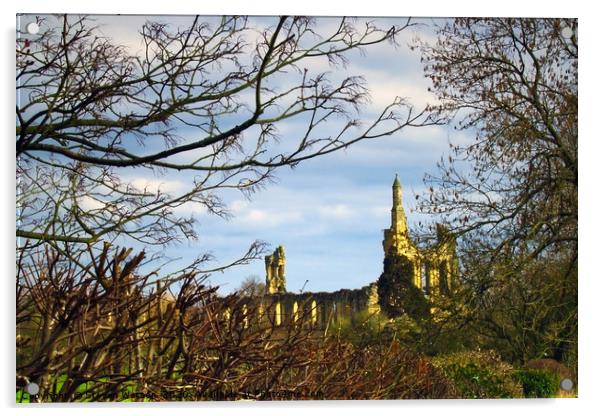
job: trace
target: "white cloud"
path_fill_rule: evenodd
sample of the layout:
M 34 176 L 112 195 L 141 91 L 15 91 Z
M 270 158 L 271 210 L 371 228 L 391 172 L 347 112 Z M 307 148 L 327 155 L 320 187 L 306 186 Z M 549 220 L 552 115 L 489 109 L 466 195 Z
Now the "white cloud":
M 299 221 L 304 217 L 300 211 L 283 211 L 256 209 L 252 209 L 236 219 L 236 223 L 244 223 L 246 227 L 255 228 L 270 228 L 280 226 L 280 225 L 294 223 Z
M 357 214 L 352 208 L 345 204 L 338 204 L 334 205 L 327 205 L 319 207 L 318 208 L 320 215 L 327 218 L 338 219 L 348 219 L 353 217 Z
M 353 146 L 345 153 L 340 153 L 335 156 L 341 162 L 366 169 L 370 169 L 375 166 L 382 167 L 389 167 L 392 174 L 400 169 L 417 166 L 423 167 L 428 164 L 434 165 L 437 160 L 449 149 L 448 142 L 448 133 L 445 128 L 438 126 L 423 127 L 407 129 L 398 134 L 373 140 L 362 141 Z
M 203 204 L 197 203 L 199 202 L 188 201 L 174 208 L 173 207 L 173 211 L 176 215 L 183 216 L 187 216 L 194 215 L 196 216 L 200 214 L 205 214 L 208 212 L 206 208 Z
M 178 27 L 188 27 L 193 23 L 194 16 L 176 16 L 128 15 L 123 16 L 121 15 L 92 16 L 95 24 L 99 26 L 98 30 L 101 35 L 112 39 L 114 43 L 125 47 L 128 53 L 134 56 L 143 57 L 146 48 L 145 47 L 142 35 L 140 33 L 144 24 L 151 21 L 170 24 L 170 29 L 174 30 Z M 217 18 L 205 17 L 205 19 L 212 19 L 213 21 Z
M 85 211 L 89 211 L 103 209 L 105 208 L 105 203 L 89 196 L 90 195 L 86 195 L 78 199 L 78 203 L 79 207 L 80 208 Z
M 244 211 L 247 206 L 248 208 L 249 202 L 248 200 L 234 200 L 229 204 L 229 208 L 230 212 L 234 215 L 236 215 Z
M 370 108 L 375 111 L 380 111 L 393 102 L 396 97 L 403 98 L 418 111 L 423 109 L 428 105 L 432 105 L 437 103 L 436 97 L 428 91 L 429 84 L 421 79 L 409 80 L 395 79 L 388 78 L 382 74 L 374 82 L 369 79 L 368 84 L 372 100 Z
M 370 208 L 369 208 L 368 212 L 372 215 L 378 217 L 382 217 L 388 215 L 391 209 L 391 207 L 387 205 L 377 205 L 379 206 L 374 206 Z
M 128 183 L 136 188 L 141 191 L 143 190 L 150 193 L 156 193 L 160 191 L 162 193 L 176 193 L 183 190 L 185 186 L 184 182 L 176 180 L 172 180 L 152 179 L 141 177 L 137 177 L 133 178 L 125 179 Z
M 365 77 L 372 101 L 368 108 L 372 111 L 381 111 L 387 105 L 392 103 L 396 97 L 406 98 L 409 104 L 413 105 L 419 111 L 427 105 L 437 104 L 437 100 L 435 95 L 427 90 L 431 85 L 431 81 L 423 76 L 422 69 L 417 63 L 418 56 L 406 64 L 415 67 L 413 71 L 408 71 L 401 73 L 392 73 L 390 69 L 380 69 L 364 68 L 360 65 L 349 69 L 355 73 L 360 73 Z M 397 54 L 393 54 L 391 59 L 401 59 Z

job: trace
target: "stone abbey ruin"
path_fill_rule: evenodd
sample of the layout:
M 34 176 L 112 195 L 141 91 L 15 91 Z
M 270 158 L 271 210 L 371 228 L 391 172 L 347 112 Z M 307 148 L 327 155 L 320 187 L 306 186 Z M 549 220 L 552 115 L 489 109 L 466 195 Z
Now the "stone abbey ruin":
M 279 246 L 273 254 L 265 257 L 266 277 L 266 294 L 263 301 L 272 304 L 270 310 L 264 312 L 273 314 L 270 318 L 277 325 L 292 321 L 302 321 L 311 327 L 320 329 L 349 318 L 358 312 L 367 311 L 371 314 L 383 313 L 383 299 L 400 297 L 400 293 L 387 293 L 398 285 L 385 285 L 379 280 L 359 289 L 343 289 L 333 292 L 318 292 L 296 293 L 287 292 L 285 274 L 286 260 L 284 246 Z M 403 279 L 418 289 L 404 294 L 415 296 L 432 297 L 449 295 L 457 283 L 458 267 L 455 237 L 441 225 L 437 225 L 437 243 L 430 247 L 421 250 L 412 240 L 409 235 L 407 220 L 402 201 L 402 190 L 397 174 L 392 187 L 393 201 L 391 212 L 391 226 L 384 230 L 383 246 L 385 261 L 394 258 L 404 264 L 403 272 L 395 275 L 394 279 Z M 264 308 L 260 304 L 260 314 Z

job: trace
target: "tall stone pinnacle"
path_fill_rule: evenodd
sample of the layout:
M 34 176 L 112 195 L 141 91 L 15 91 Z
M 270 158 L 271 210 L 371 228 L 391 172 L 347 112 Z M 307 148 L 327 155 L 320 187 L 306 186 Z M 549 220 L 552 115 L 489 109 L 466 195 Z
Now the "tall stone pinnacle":
M 399 233 L 403 234 L 407 232 L 407 221 L 405 213 L 402 202 L 402 191 L 400 182 L 397 174 L 396 174 L 392 189 L 393 193 L 393 204 L 391 212 L 391 218 L 392 222 L 391 227 L 394 233 Z
M 401 185 L 397 174 L 396 174 L 392 189 L 393 189 L 393 208 L 394 208 L 398 206 L 402 206 L 402 194 Z

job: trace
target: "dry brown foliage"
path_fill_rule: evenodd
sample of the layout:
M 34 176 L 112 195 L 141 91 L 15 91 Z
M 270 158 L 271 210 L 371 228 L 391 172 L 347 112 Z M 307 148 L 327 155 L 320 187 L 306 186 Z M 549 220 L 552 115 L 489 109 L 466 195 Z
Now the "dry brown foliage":
M 37 382 L 42 389 L 34 401 L 205 400 L 352 399 L 436 398 L 454 396 L 451 387 L 424 358 L 403 350 L 396 341 L 389 345 L 360 348 L 342 340 L 309 330 L 305 316 L 298 322 L 275 324 L 273 305 L 260 305 L 265 299 L 231 295 L 223 297 L 216 295 L 216 289 L 205 284 L 206 277 L 188 271 L 170 279 L 153 280 L 151 275 L 139 275 L 137 269 L 144 258 L 144 252 L 132 255 L 131 250 L 113 249 L 107 243 L 100 253 L 89 252 L 90 263 L 80 265 L 51 250 L 41 251 L 35 259 L 20 259 L 17 280 L 17 389 L 29 382 Z

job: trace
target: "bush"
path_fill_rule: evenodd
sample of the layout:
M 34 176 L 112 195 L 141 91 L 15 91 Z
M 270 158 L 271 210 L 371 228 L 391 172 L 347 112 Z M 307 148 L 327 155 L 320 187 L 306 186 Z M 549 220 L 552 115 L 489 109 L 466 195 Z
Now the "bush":
M 537 369 L 544 370 L 557 376 L 559 380 L 563 379 L 568 378 L 575 381 L 576 377 L 574 372 L 561 363 L 553 359 L 545 358 L 541 359 L 534 359 L 530 360 L 525 364 L 524 369 Z
M 333 338 L 328 338 L 315 347 L 304 350 L 303 365 L 285 369 L 270 398 L 278 398 L 285 397 L 290 400 L 310 399 L 353 400 L 431 399 L 457 398 L 453 385 L 428 359 L 421 355 L 406 349 L 396 340 L 390 343 L 361 347 Z
M 362 347 L 370 345 L 377 345 L 390 342 L 392 337 L 385 329 L 388 324 L 388 319 L 380 314 L 371 314 L 366 310 L 354 314 L 350 317 L 343 318 L 338 322 L 329 326 L 328 334 L 341 340 L 349 342 L 356 346 Z
M 418 322 L 425 321 L 430 319 L 430 307 L 421 290 L 414 285 L 413 280 L 413 266 L 407 257 L 398 255 L 387 255 L 384 260 L 384 270 L 377 282 L 379 304 L 384 315 L 390 318 L 395 318 L 406 314 L 412 319 Z
M 542 369 L 528 369 L 530 368 L 521 370 L 516 374 L 522 385 L 525 397 L 532 398 L 551 398 L 556 395 L 560 381 L 558 375 L 550 371 Z
M 453 384 L 459 396 L 468 399 L 491 398 L 511 398 L 522 397 L 522 389 L 520 383 L 515 380 L 513 367 L 500 359 L 499 355 L 492 351 L 482 352 L 471 351 L 456 353 L 435 357 L 432 363 L 442 371 Z

